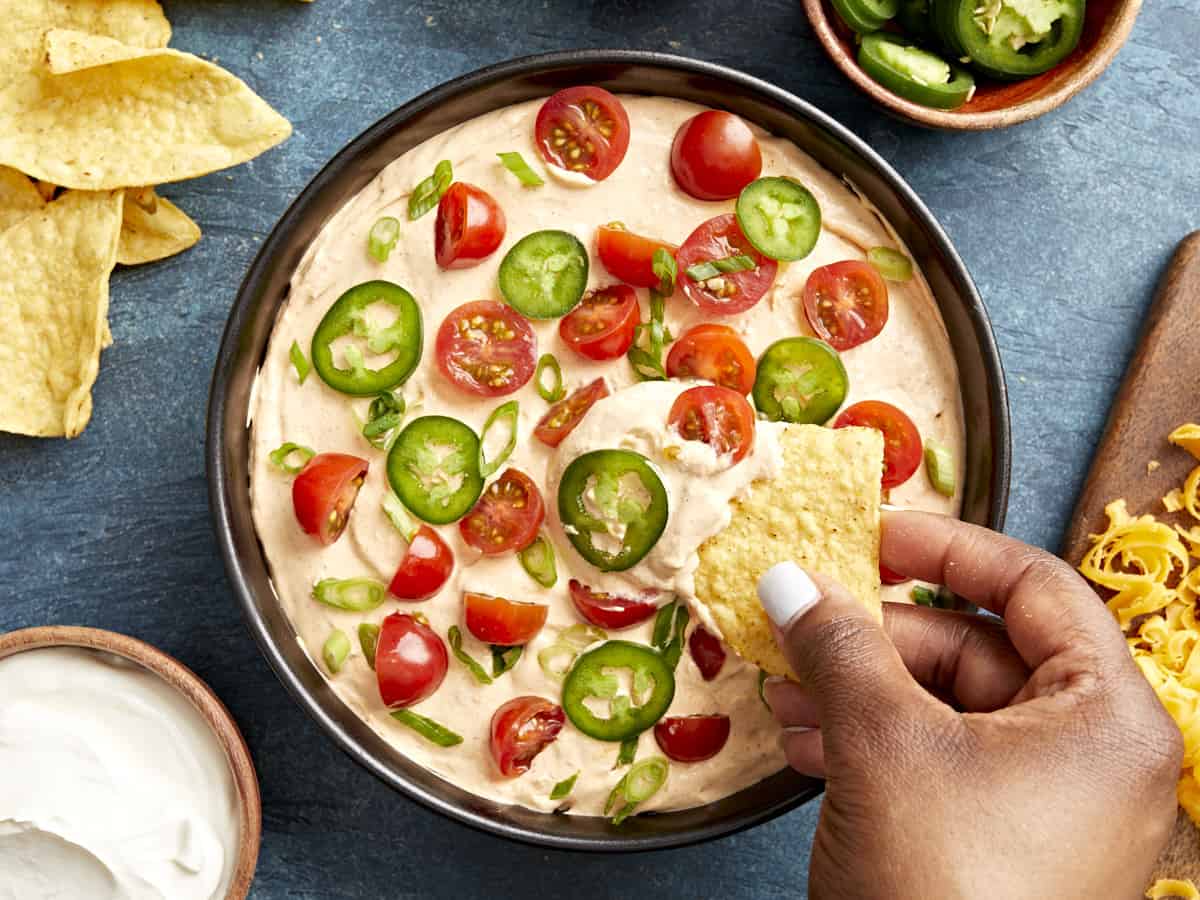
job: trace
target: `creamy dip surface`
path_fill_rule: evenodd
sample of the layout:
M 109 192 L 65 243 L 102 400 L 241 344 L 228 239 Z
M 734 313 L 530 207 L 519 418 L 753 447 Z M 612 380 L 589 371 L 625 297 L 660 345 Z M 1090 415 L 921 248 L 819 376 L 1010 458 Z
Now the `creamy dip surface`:
M 239 803 L 227 756 L 205 719 L 183 696 L 153 673 L 112 655 L 79 648 L 54 647 L 21 652 L 0 661 L 0 900 L 222 900 L 231 882 L 238 847 Z
M 637 381 L 625 359 L 599 363 L 583 359 L 560 340 L 557 321 L 534 322 L 539 354 L 552 351 L 561 363 L 569 392 L 603 375 L 613 395 L 597 403 L 556 451 L 532 439 L 532 429 L 548 407 L 531 382 L 511 396 L 489 400 L 462 393 L 434 365 L 436 331 L 449 311 L 468 301 L 500 298 L 496 273 L 507 248 L 532 231 L 553 228 L 573 232 L 591 251 L 589 288 L 614 282 L 593 252 L 595 229 L 618 220 L 634 232 L 680 244 L 706 219 L 732 210 L 734 202 L 699 202 L 677 188 L 669 171 L 670 144 L 679 125 L 703 108 L 674 99 L 622 96 L 632 129 L 625 160 L 608 179 L 592 184 L 544 165 L 532 140 L 539 100 L 498 110 L 437 135 L 390 164 L 326 225 L 296 270 L 257 381 L 252 410 L 252 511 L 272 572 L 275 589 L 302 643 L 318 667 L 322 645 L 335 627 L 352 636 L 361 621 L 379 622 L 394 611 L 422 611 L 440 636 L 462 622 L 464 589 L 549 605 L 548 621 L 513 670 L 483 687 L 454 659 L 439 691 L 413 708 L 464 736 L 458 747 L 438 748 L 390 718 L 379 697 L 374 675 L 358 648 L 331 684 L 343 701 L 403 753 L 471 793 L 535 809 L 597 815 L 624 769 L 613 769 L 618 747 L 583 735 L 569 722 L 523 776 L 502 778 L 488 751 L 489 720 L 501 703 L 531 693 L 559 703 L 560 685 L 541 672 L 537 652 L 555 643 L 562 628 L 583 622 L 567 594 L 570 578 L 617 594 L 653 588 L 695 604 L 691 592 L 699 545 L 730 521 L 729 501 L 755 479 L 770 477 L 780 464 L 779 425 L 759 421 L 753 453 L 732 467 L 699 442 L 684 442 L 664 424 L 673 401 L 690 383 Z M 370 399 L 354 400 L 327 387 L 315 373 L 301 386 L 288 358 L 293 340 L 307 351 L 316 327 L 334 300 L 355 284 L 380 277 L 408 288 L 423 309 L 425 339 L 423 361 L 402 389 L 410 416 L 444 413 L 480 431 L 493 408 L 510 398 L 520 401 L 518 446 L 508 462 L 541 486 L 547 509 L 546 530 L 557 554 L 558 582 L 548 591 L 534 583 L 514 554 L 485 558 L 464 543 L 455 524 L 438 529 L 456 555 L 456 571 L 437 596 L 420 604 L 390 600 L 369 615 L 341 612 L 314 601 L 311 588 L 319 579 L 364 576 L 388 582 L 405 551 L 405 542 L 380 508 L 388 489 L 384 452 L 371 447 L 359 433 Z M 880 336 L 841 355 L 851 382 L 846 404 L 868 399 L 889 401 L 907 412 L 924 436 L 952 449 L 961 476 L 964 436 L 957 373 L 945 329 L 920 272 L 908 282 L 890 284 L 890 318 Z M 585 562 L 568 543 L 556 514 L 557 481 L 568 462 L 589 449 L 632 448 L 654 461 L 668 491 L 671 512 L 665 532 L 648 556 L 627 572 L 602 574 Z M 668 716 L 722 712 L 731 718 L 731 735 L 719 754 L 703 763 L 671 763 L 668 781 L 639 811 L 700 806 L 740 790 L 785 767 L 777 726 L 758 695 L 758 671 L 730 653 L 716 680 L 706 682 L 686 651 L 676 669 L 677 690 Z M 780 337 L 811 334 L 799 298 L 813 268 L 841 260 L 862 259 L 872 246 L 900 247 L 893 233 L 853 190 L 789 142 L 757 130 L 765 175 L 788 175 L 806 185 L 820 203 L 824 224 L 814 251 L 802 261 L 780 265 L 775 285 L 752 310 L 719 320 L 737 329 L 755 356 Z M 454 176 L 488 191 L 504 209 L 508 230 L 499 251 L 474 268 L 441 271 L 434 262 L 434 214 L 407 222 L 408 194 L 443 158 L 453 162 Z M 286 442 L 366 457 L 371 467 L 343 536 L 328 548 L 300 530 L 292 510 L 291 479 L 269 462 L 269 452 Z M 887 498 L 895 504 L 957 515 L 960 501 L 938 495 L 920 470 Z M 402 221 L 400 241 L 384 264 L 367 254 L 367 233 L 386 214 Z M 667 303 L 667 325 L 675 336 L 706 318 L 680 291 Z M 541 188 L 522 188 L 495 155 L 517 150 L 547 181 Z M 649 644 L 653 621 L 610 635 Z M 568 801 L 549 799 L 555 783 L 580 772 Z M 483 663 L 491 654 L 464 629 L 464 648 Z M 638 759 L 660 753 L 651 730 L 640 737 Z M 884 588 L 884 599 L 905 600 L 909 587 Z M 639 289 L 644 321 L 649 297 Z

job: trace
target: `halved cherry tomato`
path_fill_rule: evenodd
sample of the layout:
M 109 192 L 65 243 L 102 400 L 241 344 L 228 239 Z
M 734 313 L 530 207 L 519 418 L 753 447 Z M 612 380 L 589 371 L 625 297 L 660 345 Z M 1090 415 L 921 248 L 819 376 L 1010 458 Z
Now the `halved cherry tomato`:
M 690 635 L 688 643 L 690 654 L 705 681 L 711 681 L 718 675 L 725 661 L 726 654 L 720 640 L 702 626 L 697 626 Z
M 639 598 L 626 598 L 595 591 L 573 578 L 568 584 L 572 601 L 583 618 L 602 629 L 620 630 L 640 623 L 655 615 L 659 608 L 655 600 L 656 592 L 646 592 Z
M 473 267 L 497 250 L 503 240 L 506 229 L 506 221 L 503 211 L 491 195 L 476 186 L 463 182 L 454 182 L 439 201 L 435 225 L 435 259 L 440 269 Z
M 545 516 L 544 502 L 536 485 L 528 476 L 514 468 L 509 468 L 497 479 L 487 486 L 473 508 L 459 523 L 460 533 L 467 544 L 487 555 L 493 555 L 522 550 L 535 540 Z
M 728 213 L 709 219 L 691 233 L 676 255 L 679 283 L 688 297 L 704 311 L 721 315 L 729 315 L 745 311 L 755 305 L 773 284 L 779 263 L 759 254 L 744 236 L 734 214 Z M 737 255 L 747 255 L 757 263 L 755 268 L 721 275 L 697 283 L 685 274 L 689 266 Z
M 673 257 L 678 250 L 678 246 L 630 232 L 618 221 L 597 228 L 597 251 L 601 262 L 607 271 L 622 282 L 641 287 L 651 288 L 659 286 L 660 280 L 653 270 L 653 257 L 656 250 L 663 249 Z
M 454 566 L 453 552 L 432 527 L 422 523 L 410 542 L 388 588 L 390 594 L 399 599 L 413 601 L 425 600 L 437 593 L 449 578 Z
M 723 714 L 665 717 L 654 726 L 654 734 L 659 746 L 670 759 L 681 762 L 698 762 L 712 758 L 723 748 L 730 734 L 730 718 Z
M 476 638 L 485 643 L 503 646 L 512 646 L 528 643 L 542 628 L 547 618 L 548 606 L 539 604 L 509 600 L 505 598 L 473 592 L 464 592 L 465 626 Z
M 424 622 L 410 614 L 394 613 L 382 621 L 376 649 L 375 668 L 381 699 L 390 708 L 411 706 L 432 695 L 441 684 L 448 667 L 448 654 L 444 641 Z
M 803 306 L 807 318 L 816 335 L 839 351 L 844 351 L 869 341 L 880 333 L 888 320 L 889 310 L 887 286 L 878 271 L 866 262 L 853 260 L 838 262 L 817 268 L 808 277 L 803 294 Z
M 551 406 L 535 427 L 533 434 L 540 441 L 550 447 L 557 447 L 578 424 L 594 403 L 610 394 L 605 379 L 601 377 L 579 389 L 566 398 Z
M 895 585 L 904 583 L 912 579 L 908 577 L 897 573 L 883 565 L 881 563 L 879 569 L 881 582 L 885 585 Z
M 714 323 L 702 323 L 686 331 L 672 346 L 667 356 L 666 370 L 669 377 L 704 379 L 746 395 L 752 390 L 755 381 L 756 369 L 755 359 L 736 331 L 728 326 Z
M 548 745 L 554 741 L 565 723 L 565 714 L 563 708 L 548 700 L 535 696 L 519 696 L 498 707 L 491 720 L 490 731 L 490 747 L 492 755 L 502 775 L 512 777 L 523 773 L 529 769 L 534 758 Z
M 368 471 L 368 461 L 352 455 L 337 453 L 321 453 L 312 458 L 294 480 L 292 490 L 295 515 L 303 531 L 316 536 L 323 545 L 333 544 L 347 526 L 350 513 Z
M 703 200 L 722 200 L 737 197 L 743 188 L 759 176 L 762 166 L 761 151 L 752 131 L 742 119 L 728 112 L 710 110 L 698 114 L 685 122 L 676 133 L 671 150 L 671 171 L 679 187 L 693 197 Z
M 510 307 L 497 301 L 484 300 L 466 303 L 453 310 L 440 325 L 436 341 L 436 355 L 439 368 L 450 381 L 463 390 L 479 396 L 492 397 L 513 393 L 529 381 L 536 367 L 537 347 L 536 337 L 527 320 Z
M 897 407 L 882 401 L 863 401 L 846 408 L 834 422 L 833 427 L 859 426 L 873 428 L 882 432 L 884 439 L 884 469 L 882 477 L 882 485 L 884 489 L 894 488 L 908 480 L 915 472 L 922 461 L 923 451 L 922 441 L 918 429 L 909 417 Z
M 623 283 L 587 292 L 579 305 L 560 320 L 559 333 L 564 342 L 575 351 L 588 358 L 599 361 L 611 360 L 623 356 L 632 344 L 636 327 L 640 319 L 640 310 L 635 290 Z
M 732 454 L 732 464 L 741 461 L 753 447 L 755 432 L 755 417 L 753 409 L 743 395 L 728 388 L 714 385 L 690 388 L 679 395 L 672 406 L 668 420 L 669 425 L 675 428 L 685 440 L 702 442 L 711 445 L 718 456 Z
M 538 112 L 535 128 L 535 138 L 541 155 L 548 163 L 569 171 L 580 172 L 595 181 L 604 180 L 615 170 L 624 157 L 629 144 L 630 128 L 627 113 L 618 98 L 602 88 L 591 86 L 576 86 L 559 91 L 546 100 Z

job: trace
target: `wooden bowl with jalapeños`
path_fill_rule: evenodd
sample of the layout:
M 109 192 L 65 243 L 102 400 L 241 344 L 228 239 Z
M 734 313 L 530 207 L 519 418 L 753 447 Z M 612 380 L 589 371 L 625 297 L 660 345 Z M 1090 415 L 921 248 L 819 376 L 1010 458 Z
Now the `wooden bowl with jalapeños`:
M 1141 0 L 803 0 L 804 8 L 820 41 L 836 65 L 860 88 L 887 110 L 918 124 L 950 130 L 984 130 L 1010 126 L 1041 116 L 1069 100 L 1104 71 L 1127 39 L 1141 6 Z

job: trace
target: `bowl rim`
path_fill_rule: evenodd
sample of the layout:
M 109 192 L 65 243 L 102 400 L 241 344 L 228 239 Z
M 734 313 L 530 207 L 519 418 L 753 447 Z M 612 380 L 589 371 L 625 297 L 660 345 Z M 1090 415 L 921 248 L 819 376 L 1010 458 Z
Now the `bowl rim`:
M 1003 108 L 976 112 L 939 110 L 904 99 L 871 78 L 859 65 L 853 54 L 847 51 L 834 29 L 825 0 L 801 0 L 808 19 L 826 54 L 839 70 L 873 101 L 903 118 L 924 126 L 946 130 L 979 131 L 1003 128 L 1023 123 L 1047 114 L 1065 103 L 1089 86 L 1106 70 L 1127 41 L 1144 0 L 1118 0 L 1116 25 L 1102 37 L 1072 78 L 1046 92 Z
M 261 798 L 255 767 L 248 747 L 233 716 L 209 685 L 178 659 L 141 640 L 116 632 L 91 627 L 51 625 L 26 628 L 0 634 L 0 661 L 24 652 L 57 647 L 75 647 L 110 653 L 137 664 L 160 679 L 184 697 L 204 719 L 224 750 L 239 799 L 239 834 L 238 855 L 225 900 L 245 900 L 254 878 L 261 844 L 262 817 Z
M 211 512 L 219 550 L 246 625 L 275 674 L 293 698 L 355 762 L 410 799 L 476 830 L 539 847 L 594 852 L 627 852 L 682 847 L 742 831 L 786 813 L 822 793 L 822 783 L 810 781 L 805 788 L 739 817 L 660 834 L 596 838 L 539 831 L 492 819 L 407 779 L 361 746 L 334 720 L 286 661 L 255 601 L 254 589 L 243 566 L 226 485 L 230 477 L 223 450 L 228 398 L 245 315 L 255 300 L 258 283 L 268 278 L 271 257 L 286 245 L 289 233 L 301 223 L 318 196 L 356 160 L 420 114 L 460 95 L 522 77 L 576 67 L 635 66 L 723 82 L 752 97 L 783 109 L 790 118 L 825 132 L 825 137 L 841 144 L 886 182 L 888 188 L 909 208 L 956 280 L 968 324 L 979 348 L 987 383 L 986 401 L 992 422 L 989 527 L 1002 529 L 1007 510 L 1011 469 L 1011 428 L 1006 385 L 995 336 L 983 302 L 959 254 L 931 212 L 893 168 L 854 133 L 805 100 L 757 78 L 726 66 L 655 51 L 588 49 L 533 54 L 485 66 L 439 84 L 388 113 L 352 139 L 323 166 L 283 213 L 254 258 L 232 304 L 216 360 L 210 392 L 205 450 Z

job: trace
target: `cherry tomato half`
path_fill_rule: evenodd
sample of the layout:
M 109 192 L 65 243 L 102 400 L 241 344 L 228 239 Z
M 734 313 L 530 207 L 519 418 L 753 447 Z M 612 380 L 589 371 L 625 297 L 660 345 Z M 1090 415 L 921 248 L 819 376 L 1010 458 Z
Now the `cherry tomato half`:
M 690 388 L 679 395 L 672 406 L 667 422 L 686 440 L 702 442 L 712 446 L 718 456 L 732 455 L 731 463 L 735 464 L 743 459 L 753 446 L 755 431 L 755 413 L 746 398 L 735 390 L 714 385 Z
M 640 309 L 635 289 L 623 283 L 587 292 L 579 305 L 560 320 L 559 333 L 564 342 L 575 351 L 591 360 L 604 361 L 619 358 L 627 352 L 633 341 L 636 327 L 640 318 Z
M 333 544 L 347 526 L 350 513 L 368 471 L 368 461 L 352 455 L 336 453 L 322 453 L 313 457 L 296 477 L 292 488 L 293 504 L 296 517 L 303 531 L 316 536 L 323 545 Z
M 473 508 L 459 523 L 460 532 L 465 542 L 486 555 L 498 555 L 506 552 L 522 550 L 534 541 L 545 516 L 544 502 L 536 485 L 528 476 L 514 468 L 509 468 L 497 479 L 487 486 Z
M 626 598 L 595 591 L 573 578 L 568 584 L 572 601 L 583 618 L 592 624 L 606 630 L 620 630 L 640 623 L 655 615 L 658 610 L 654 592 L 647 592 L 639 598 Z
M 880 333 L 888 320 L 889 308 L 887 286 L 878 271 L 866 262 L 851 260 L 831 264 L 817 268 L 809 275 L 803 293 L 803 303 L 805 314 L 816 335 L 839 351 L 844 351 L 869 341 Z
M 679 249 L 675 245 L 629 232 L 621 223 L 614 222 L 597 228 L 597 252 L 601 262 L 607 271 L 621 281 L 631 285 L 648 288 L 658 287 L 660 280 L 653 270 L 653 257 L 656 250 L 663 249 L 673 257 Z
M 681 762 L 698 762 L 712 758 L 723 748 L 728 739 L 730 731 L 730 718 L 723 714 L 681 716 L 661 719 L 654 727 L 654 735 L 661 749 L 670 759 Z
M 897 573 L 883 565 L 881 563 L 879 569 L 881 582 L 885 585 L 895 585 L 904 583 L 912 579 L 908 577 Z
M 575 391 L 568 397 L 551 406 L 535 427 L 533 436 L 549 447 L 557 447 L 578 424 L 594 404 L 599 400 L 610 395 L 605 379 L 601 377 Z
M 490 750 L 499 770 L 506 778 L 520 775 L 529 769 L 534 758 L 547 746 L 554 741 L 565 723 L 565 714 L 563 708 L 548 700 L 535 696 L 519 696 L 498 707 L 491 720 L 490 731 Z
M 734 214 L 730 213 L 717 216 L 705 222 L 690 234 L 676 255 L 679 282 L 688 298 L 706 312 L 722 315 L 729 315 L 742 312 L 754 306 L 774 283 L 779 263 L 759 254 L 744 236 Z M 686 275 L 687 269 L 695 264 L 744 254 L 756 262 L 756 268 L 716 276 L 703 282 L 696 282 Z
M 376 647 L 375 668 L 381 698 L 386 706 L 392 708 L 413 706 L 433 694 L 441 684 L 448 667 L 448 654 L 444 641 L 426 624 L 411 614 L 393 613 L 383 620 Z
M 884 439 L 884 469 L 882 477 L 882 485 L 884 489 L 894 488 L 908 480 L 915 472 L 921 463 L 923 452 L 922 441 L 916 426 L 906 414 L 895 406 L 882 401 L 863 401 L 846 408 L 833 423 L 834 428 L 853 426 L 874 428 L 882 432 Z
M 466 303 L 452 311 L 440 326 L 436 341 L 436 356 L 439 369 L 456 386 L 469 393 L 487 397 L 501 396 L 514 392 L 530 380 L 536 367 L 537 347 L 536 337 L 527 320 L 510 307 L 497 301 L 484 300 Z
M 604 180 L 615 170 L 624 157 L 629 144 L 630 128 L 627 114 L 619 99 L 604 89 L 593 86 L 576 86 L 559 91 L 545 101 L 539 111 L 535 127 L 535 137 L 540 153 L 547 162 L 560 168 L 581 173 L 596 181 Z
M 697 626 L 690 635 L 688 643 L 690 654 L 705 681 L 711 681 L 718 675 L 725 661 L 726 653 L 719 639 L 709 632 L 702 626 Z
M 749 126 L 737 116 L 727 112 L 709 110 L 698 114 L 685 122 L 676 133 L 671 150 L 671 171 L 679 187 L 693 197 L 703 200 L 722 200 L 737 197 L 743 188 L 759 176 L 762 166 L 760 147 Z
M 454 566 L 454 557 L 450 548 L 434 529 L 422 523 L 410 542 L 388 588 L 390 595 L 402 600 L 417 601 L 428 599 L 437 593 L 449 578 Z
M 504 238 L 506 225 L 504 213 L 492 196 L 480 188 L 464 182 L 454 182 L 439 201 L 435 225 L 435 260 L 440 269 L 473 267 L 497 250 Z
M 724 325 L 713 323 L 702 323 L 687 330 L 672 346 L 665 361 L 668 377 L 704 379 L 746 395 L 753 389 L 756 373 L 756 364 L 753 355 L 734 329 Z
M 473 592 L 464 592 L 465 626 L 476 638 L 485 643 L 503 646 L 512 646 L 528 643 L 542 628 L 547 618 L 548 606 L 539 604 L 509 600 L 505 598 Z

